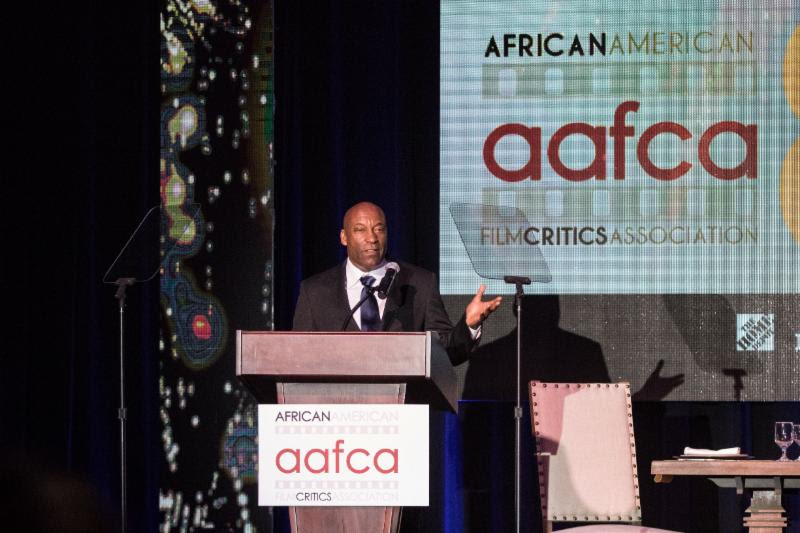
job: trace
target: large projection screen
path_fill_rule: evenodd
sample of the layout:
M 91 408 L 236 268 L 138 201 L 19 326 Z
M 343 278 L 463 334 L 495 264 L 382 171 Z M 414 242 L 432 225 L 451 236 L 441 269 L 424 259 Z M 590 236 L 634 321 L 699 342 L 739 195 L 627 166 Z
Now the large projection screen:
M 775 0 L 754 4 L 723 2 L 441 1 L 440 47 L 440 285 L 451 315 L 458 315 L 479 284 L 486 283 L 489 293 L 511 294 L 514 288 L 501 281 L 504 274 L 532 277 L 523 308 L 523 379 L 566 381 L 630 380 L 639 400 L 800 400 L 800 55 L 799 2 Z M 505 399 L 514 391 L 515 321 L 508 304 L 486 324 L 482 346 L 465 372 L 464 398 Z

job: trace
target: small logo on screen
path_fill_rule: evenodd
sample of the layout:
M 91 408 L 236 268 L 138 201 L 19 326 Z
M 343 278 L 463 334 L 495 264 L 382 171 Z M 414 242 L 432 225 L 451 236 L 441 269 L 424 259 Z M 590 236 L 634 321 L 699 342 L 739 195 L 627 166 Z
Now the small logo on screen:
M 736 351 L 773 351 L 774 347 L 775 325 L 774 314 L 737 314 L 737 328 Z

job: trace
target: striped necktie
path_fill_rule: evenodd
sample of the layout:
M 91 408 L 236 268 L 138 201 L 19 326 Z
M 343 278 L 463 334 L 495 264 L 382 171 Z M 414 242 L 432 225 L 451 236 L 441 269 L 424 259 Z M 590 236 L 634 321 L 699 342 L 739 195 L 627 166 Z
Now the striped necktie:
M 361 331 L 380 331 L 381 327 L 381 322 L 377 300 L 373 292 L 365 301 L 361 308 Z M 369 293 L 368 287 L 371 287 L 376 278 L 369 275 L 365 275 L 359 279 L 364 286 L 362 290 L 361 297 L 363 300 Z

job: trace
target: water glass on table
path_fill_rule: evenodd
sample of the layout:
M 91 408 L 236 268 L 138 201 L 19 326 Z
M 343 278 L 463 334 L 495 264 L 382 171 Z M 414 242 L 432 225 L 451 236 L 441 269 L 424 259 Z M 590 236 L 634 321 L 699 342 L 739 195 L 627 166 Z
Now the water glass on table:
M 794 424 L 791 422 L 775 422 L 774 442 L 780 447 L 782 454 L 778 461 L 789 461 L 786 452 L 788 448 L 792 443 L 796 435 L 795 436 Z

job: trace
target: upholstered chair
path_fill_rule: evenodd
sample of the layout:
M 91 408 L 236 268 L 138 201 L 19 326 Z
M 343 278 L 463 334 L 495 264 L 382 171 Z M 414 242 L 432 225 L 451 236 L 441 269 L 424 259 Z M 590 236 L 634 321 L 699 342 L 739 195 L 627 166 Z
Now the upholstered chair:
M 628 383 L 579 384 L 575 383 L 547 383 L 532 381 L 529 386 L 533 435 L 536 443 L 541 506 L 545 532 L 551 533 L 554 522 L 592 522 L 600 524 L 576 527 L 560 530 L 584 533 L 667 533 L 666 530 L 642 526 L 630 388 Z

